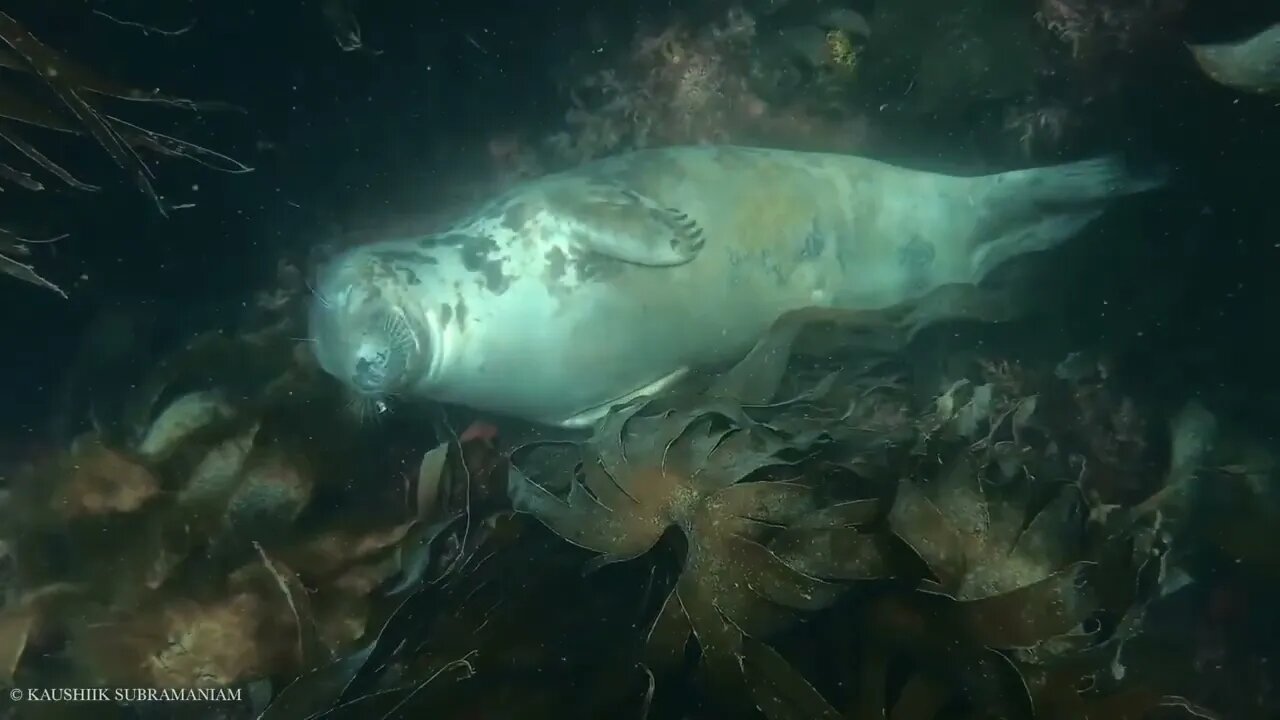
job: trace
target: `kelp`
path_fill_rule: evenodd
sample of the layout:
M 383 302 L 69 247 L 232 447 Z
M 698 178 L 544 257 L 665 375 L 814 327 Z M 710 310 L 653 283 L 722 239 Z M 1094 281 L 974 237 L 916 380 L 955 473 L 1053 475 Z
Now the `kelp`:
M 589 569 L 646 556 L 672 528 L 686 539 L 678 577 L 649 628 L 641 656 L 654 670 L 677 671 L 692 642 L 712 696 L 732 706 L 745 699 L 766 717 L 926 718 L 996 716 L 1012 718 L 1068 717 L 1114 707 L 1141 714 L 1159 707 L 1204 712 L 1184 698 L 1126 685 L 1115 667 L 1120 649 L 1140 631 L 1145 608 L 1160 592 L 1168 547 L 1161 528 L 1127 514 L 1108 515 L 1074 471 L 1075 457 L 1053 443 L 1057 410 L 1074 392 L 1059 385 L 1044 404 L 1014 366 L 985 365 L 986 383 L 958 382 L 912 419 L 899 404 L 900 378 L 875 374 L 885 366 L 873 361 L 817 374 L 806 391 L 777 400 L 778 390 L 796 373 L 791 351 L 805 324 L 842 319 L 845 327 L 901 330 L 904 316 L 841 318 L 828 311 L 806 311 L 782 320 L 748 358 L 698 393 L 647 399 L 614 410 L 587 442 L 533 444 L 513 450 L 510 491 L 514 504 L 570 543 L 595 553 Z M 860 647 L 840 688 L 815 686 L 782 651 L 801 620 L 843 612 L 861 618 L 848 641 Z M 893 464 L 904 474 L 875 470 Z
M 892 331 L 897 327 L 889 318 L 806 310 L 783 318 L 743 361 L 710 385 L 705 394 L 642 400 L 611 412 L 588 442 L 578 445 L 532 445 L 513 450 L 509 473 L 512 504 L 570 542 L 598 554 L 590 568 L 631 560 L 649 552 L 668 530 L 676 527 L 687 540 L 680 573 L 651 626 L 643 655 L 647 662 L 664 671 L 678 665 L 688 643 L 696 640 L 704 670 L 722 698 L 747 698 L 769 717 L 836 717 L 835 710 L 763 639 L 792 625 L 801 615 L 829 607 L 840 597 L 841 586 L 818 577 L 825 570 L 838 579 L 876 578 L 884 571 L 880 545 L 872 537 L 860 538 L 852 527 L 872 520 L 879 512 L 875 497 L 823 505 L 823 486 L 807 471 L 836 438 L 849 438 L 827 419 L 805 421 L 792 407 L 818 403 L 835 382 L 830 376 L 796 397 L 775 401 L 794 342 L 803 326 L 819 320 L 860 328 L 872 326 Z M 569 479 L 567 496 L 561 498 L 529 477 L 531 467 L 539 477 Z
M 880 595 L 865 608 L 854 717 L 934 717 L 962 706 L 1012 718 L 1045 718 L 1125 715 L 1138 718 L 1159 707 L 1183 709 L 1189 717 L 1211 717 L 1188 700 L 1127 682 L 1120 658 L 1121 650 L 1141 632 L 1147 606 L 1164 593 L 1169 534 L 1156 517 L 1111 512 L 1096 500 L 1054 442 L 1053 419 L 1031 389 L 1034 381 L 1008 382 L 1018 371 L 1005 366 L 989 384 L 958 383 L 936 400 L 933 412 L 924 415 L 915 477 L 899 480 L 886 527 L 924 563 L 928 573 L 912 595 Z M 894 697 L 889 668 L 905 662 L 914 669 Z
M 802 484 L 780 480 L 740 481 L 763 469 L 789 464 L 779 456 L 787 443 L 735 413 L 723 413 L 710 409 L 681 417 L 675 413 L 645 417 L 641 405 L 611 415 L 595 438 L 591 454 L 573 461 L 582 467 L 582 481 L 574 480 L 567 501 L 558 500 L 523 476 L 518 453 L 510 473 L 514 506 L 531 514 L 568 541 L 601 554 L 591 566 L 628 560 L 646 553 L 669 527 L 680 527 L 689 542 L 679 580 L 666 599 L 649 638 L 650 649 L 660 662 L 675 661 L 692 633 L 701 648 L 706 667 L 719 678 L 731 682 L 746 656 L 767 656 L 768 650 L 745 640 L 752 634 L 767 634 L 788 620 L 789 610 L 814 610 L 834 602 L 838 588 L 792 569 L 763 544 L 768 527 L 791 522 L 813 507 L 813 491 Z
M 98 191 L 98 186 L 79 180 L 71 172 L 39 150 L 19 129 L 19 125 L 90 137 L 164 216 L 170 211 L 154 189 L 152 172 L 139 154 L 140 149 L 163 156 L 191 160 L 221 172 L 238 173 L 249 172 L 252 168 L 216 151 L 136 125 L 113 115 L 102 101 L 108 98 L 160 104 L 190 111 L 229 108 L 226 104 L 197 102 L 162 93 L 129 87 L 102 77 L 43 42 L 10 14 L 0 11 L 0 139 L 37 170 L 78 191 Z M 32 242 L 11 231 L 0 231 L 0 272 L 63 294 L 57 286 L 40 276 L 30 264 L 19 259 L 29 255 Z M 0 162 L 0 181 L 28 191 L 44 191 L 45 183 L 30 172 Z
M 45 288 L 65 297 L 65 291 L 39 274 L 31 263 L 23 262 L 17 258 L 27 258 L 31 253 L 31 246 L 50 243 L 63 239 L 65 235 L 47 239 L 33 240 L 23 237 L 11 230 L 0 228 L 0 272 L 25 282 Z M 32 189 L 32 185 L 22 184 L 23 188 Z M 30 179 L 28 175 L 22 174 L 23 179 Z M 42 189 L 41 185 L 34 189 Z
M 647 716 L 891 719 L 1139 717 L 1150 711 L 1210 717 L 1179 690 L 1132 668 L 1150 607 L 1169 589 L 1171 551 L 1179 537 L 1163 502 L 1127 502 L 1134 489 L 1186 483 L 1208 456 L 1186 437 L 1122 452 L 1075 426 L 1081 406 L 1104 418 L 1126 404 L 1105 392 L 1001 362 L 983 362 L 940 394 L 922 393 L 897 353 L 926 312 L 868 314 L 801 311 L 781 319 L 739 365 L 614 409 L 588 439 L 528 442 L 501 454 L 492 429 L 479 424 L 458 433 L 444 411 L 413 419 L 419 433 L 434 425 L 435 446 L 416 445 L 411 464 L 386 466 L 387 445 L 362 446 L 332 420 L 345 400 L 286 339 L 289 325 L 266 319 L 277 332 L 204 336 L 159 366 L 124 409 L 14 493 L 19 522 L 10 523 L 19 591 L 0 617 L 0 650 L 18 685 L 52 677 L 40 660 L 51 648 L 76 662 L 59 681 L 134 685 L 252 683 L 264 700 L 266 720 L 432 716 L 604 717 L 637 706 Z M 1113 491 L 1085 468 L 1145 468 L 1154 461 L 1136 449 L 1170 446 L 1157 477 Z M 379 491 L 358 484 L 381 472 L 391 481 Z M 1188 411 L 1172 427 L 1205 429 Z
M 152 687 L 228 686 L 278 674 L 295 674 L 320 665 L 353 648 L 375 608 L 374 589 L 403 571 L 398 548 L 412 527 L 409 509 L 394 502 L 355 504 L 353 511 L 334 520 L 315 515 L 315 504 L 332 502 L 355 471 L 356 446 L 344 430 L 312 418 L 317 411 L 341 415 L 344 399 L 307 364 L 299 364 L 293 340 L 211 332 L 198 338 L 158 365 L 119 414 L 80 436 L 73 444 L 10 481 L 4 537 L 13 565 L 7 587 L 23 600 L 5 606 L 0 641 L 14 681 L 28 685 L 53 681 Z M 312 443 L 329 448 L 329 454 L 313 452 Z
M 536 531 L 526 518 L 506 512 L 485 517 L 478 540 L 462 544 L 457 555 L 441 557 L 435 571 L 401 599 L 355 653 L 306 675 L 282 690 L 264 716 L 268 720 L 308 717 L 322 718 L 411 717 L 427 709 L 449 717 L 518 710 L 521 717 L 591 717 L 623 696 L 640 697 L 640 675 L 628 664 L 625 640 L 638 620 L 633 607 L 617 607 L 616 592 L 598 576 L 581 574 L 581 556 L 565 552 L 554 537 Z M 572 608 L 565 608 L 566 598 L 572 598 Z

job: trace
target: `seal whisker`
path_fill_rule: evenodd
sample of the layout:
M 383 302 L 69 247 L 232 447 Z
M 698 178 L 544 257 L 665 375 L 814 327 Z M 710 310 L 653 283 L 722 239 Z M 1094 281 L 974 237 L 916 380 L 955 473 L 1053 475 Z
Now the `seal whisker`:
M 304 277 L 303 282 L 311 293 L 318 301 L 325 310 L 332 310 L 333 306 L 328 299 L 323 296 L 311 283 L 309 280 Z
M 391 313 L 384 318 L 382 328 L 387 336 L 388 344 L 395 350 L 400 350 L 413 345 L 413 333 L 406 318 L 398 313 Z
M 394 398 L 393 394 L 375 396 L 363 394 L 352 394 L 347 405 L 348 411 L 354 414 L 358 423 L 362 425 L 370 421 L 379 422 L 384 414 L 390 411 L 390 405 L 387 401 Z
M 390 346 L 397 347 L 412 343 L 413 335 L 407 324 L 401 324 L 388 330 L 388 338 Z

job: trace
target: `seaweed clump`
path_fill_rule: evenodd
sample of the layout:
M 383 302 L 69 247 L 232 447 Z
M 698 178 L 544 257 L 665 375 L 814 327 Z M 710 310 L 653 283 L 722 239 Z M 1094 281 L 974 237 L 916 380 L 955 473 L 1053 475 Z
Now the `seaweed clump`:
M 1159 707 L 1195 708 L 1184 698 L 1130 685 L 1116 665 L 1119 649 L 1139 632 L 1145 607 L 1159 595 L 1169 537 L 1149 516 L 1110 515 L 1091 502 L 1077 483 L 1036 395 L 1017 397 L 1008 385 L 961 383 L 938 399 L 932 411 L 886 424 L 885 400 L 902 389 L 882 376 L 860 377 L 861 391 L 851 403 L 838 376 L 827 376 L 798 397 L 778 400 L 776 371 L 738 366 L 728 378 L 757 380 L 715 384 L 704 394 L 644 401 L 614 411 L 590 440 L 576 447 L 520 448 L 513 455 L 511 494 L 514 504 L 571 543 L 597 553 L 591 568 L 632 559 L 650 551 L 669 528 L 678 528 L 687 543 L 673 587 L 656 612 L 641 653 L 647 664 L 668 673 L 680 668 L 690 646 L 695 647 L 715 705 L 747 703 L 767 718 L 816 717 L 1079 717 L 1118 708 L 1140 714 Z M 827 651 L 793 654 L 808 624 L 846 628 L 825 638 Z M 794 331 L 779 330 L 746 363 L 775 359 Z M 813 667 L 814 657 L 844 659 Z
M 976 362 L 938 394 L 922 393 L 902 354 L 912 315 L 820 312 L 788 314 L 737 366 L 614 410 L 588 439 L 531 441 L 500 455 L 493 431 L 480 425 L 458 434 L 445 419 L 404 445 L 391 427 L 372 435 L 335 425 L 345 398 L 297 352 L 289 317 L 259 317 L 265 329 L 202 337 L 155 369 L 126 407 L 10 484 L 5 526 L 7 601 L 0 617 L 6 680 L 17 686 L 240 687 L 247 691 L 245 713 L 270 719 L 404 717 L 429 708 L 440 718 L 519 712 L 521 717 L 600 717 L 639 703 L 648 717 L 909 718 L 1142 716 L 1156 710 L 1210 718 L 1177 678 L 1182 657 L 1148 641 L 1148 619 L 1179 585 L 1190 486 L 1204 463 L 1212 424 L 1193 408 L 1178 416 L 1166 444 L 1158 425 L 1135 421 L 1143 412 L 1088 372 L 1035 372 L 1010 362 Z M 405 457 L 419 458 L 416 476 L 400 477 Z M 1219 473 L 1239 472 L 1219 457 Z
M 813 28 L 816 40 L 804 34 L 798 51 L 795 42 L 773 42 L 775 20 L 735 6 L 707 22 L 678 17 L 666 18 L 617 44 L 625 51 L 584 54 L 568 67 L 561 85 L 571 107 L 565 115 L 565 130 L 549 137 L 543 145 L 546 165 L 570 166 L 610 154 L 649 147 L 710 142 L 769 145 L 799 149 L 855 151 L 866 144 L 866 118 L 829 97 L 819 79 L 805 79 L 795 88 L 785 79 L 799 52 L 806 69 L 823 68 L 820 78 L 836 78 L 842 87 L 855 75 L 859 47 L 847 29 L 848 23 L 831 25 L 830 31 Z
M 593 565 L 630 560 L 648 552 L 668 528 L 680 528 L 688 542 L 681 574 L 660 608 L 660 614 L 649 635 L 649 648 L 663 663 L 679 658 L 690 635 L 698 639 L 705 666 L 720 680 L 730 682 L 747 680 L 733 671 L 746 663 L 778 665 L 778 658 L 752 638 L 783 628 L 794 610 L 813 611 L 830 605 L 839 595 L 839 587 L 791 567 L 767 545 L 767 538 L 816 510 L 815 488 L 789 477 L 761 475 L 793 466 L 787 451 L 802 453 L 808 448 L 754 422 L 730 403 L 652 413 L 643 402 L 609 416 L 581 457 L 570 460 L 582 472 L 563 501 L 530 482 L 516 469 L 511 470 L 512 494 L 516 507 L 537 517 L 560 536 L 581 547 L 601 553 Z M 768 696 L 770 685 L 748 681 L 746 685 L 762 704 L 785 702 L 785 697 Z M 866 511 L 857 503 L 845 508 L 856 515 Z M 830 522 L 848 519 L 837 515 Z
M 434 448 L 422 455 L 424 436 L 399 450 L 332 422 L 345 401 L 290 341 L 296 298 L 265 296 L 260 326 L 234 335 L 206 334 L 156 368 L 125 408 L 10 484 L 5 526 L 7 603 L 0 615 L 0 654 L 14 686 L 239 687 L 249 691 L 245 713 L 275 719 L 408 716 L 428 708 L 442 718 L 520 711 L 522 717 L 600 717 L 639 702 L 648 717 L 1051 718 L 1141 716 L 1154 710 L 1210 718 L 1177 682 L 1177 660 L 1146 641 L 1148 618 L 1176 587 L 1188 488 L 1207 455 L 1212 423 L 1192 408 L 1177 417 L 1168 444 L 1140 410 L 1085 367 L 1039 373 L 1010 362 L 977 362 L 938 394 L 922 393 L 900 351 L 911 335 L 911 315 L 804 312 L 788 315 L 735 367 L 619 408 L 586 440 L 533 441 L 500 456 L 489 430 L 437 424 Z M 416 477 L 398 477 L 404 456 L 420 457 Z
M 463 532 L 461 520 L 484 493 L 484 439 L 453 436 L 424 456 L 417 477 L 402 482 L 396 466 L 419 452 L 429 436 L 374 454 L 344 407 L 346 400 L 292 340 L 298 297 L 264 296 L 258 317 L 237 332 L 201 334 L 150 370 L 121 408 L 99 407 L 89 430 L 8 478 L 2 504 L 5 602 L 0 611 L 0 651 L 4 684 L 32 688 L 68 685 L 151 688 L 252 688 L 274 677 L 289 679 L 357 649 L 369 623 L 396 595 L 396 584 L 411 586 L 439 571 L 446 545 Z M 479 514 L 470 538 L 487 537 Z
M 511 449 L 508 463 L 493 455 L 470 456 L 454 470 L 463 504 L 402 539 L 399 555 L 414 554 L 417 571 L 373 592 L 393 602 L 368 617 L 367 631 L 350 652 L 304 674 L 274 696 L 265 718 L 407 716 L 427 708 L 444 718 L 519 711 L 521 717 L 600 717 L 638 704 L 644 717 L 907 718 L 1144 716 L 1156 711 L 1189 717 L 1213 717 L 1190 697 L 1175 671 L 1186 657 L 1154 649 L 1144 633 L 1149 615 L 1179 585 L 1175 551 L 1183 535 L 1170 498 L 1205 456 L 1180 439 L 1164 462 L 1151 464 L 1164 447 L 1153 432 L 1135 432 L 1119 446 L 1101 442 L 1111 426 L 1081 427 L 1080 407 L 1132 429 L 1133 407 L 1080 377 L 1033 372 L 1012 363 L 978 362 L 938 396 L 916 396 L 910 368 L 901 364 L 902 326 L 892 319 L 825 312 L 789 315 L 735 368 L 615 409 L 586 440 L 537 440 Z M 845 335 L 861 354 L 806 355 L 842 344 Z M 503 487 L 512 507 L 475 501 Z M 422 463 L 426 475 L 450 453 L 437 450 Z
M 225 104 L 197 102 L 156 91 L 148 91 L 120 84 L 69 58 L 31 33 L 23 24 L 6 12 L 0 12 L 0 139 L 32 168 L 24 169 L 0 161 L 0 183 L 27 191 L 44 191 L 50 179 L 69 189 L 92 193 L 102 188 L 79 179 L 26 138 L 20 126 L 88 137 L 102 149 L 120 172 L 125 173 L 163 216 L 171 209 L 155 190 L 152 173 L 139 151 L 171 158 L 186 158 L 221 172 L 242 173 L 251 169 L 228 156 L 192 143 L 139 126 L 114 115 L 106 101 L 110 99 L 156 104 L 191 111 L 230 108 Z M 0 272 L 64 295 L 63 289 L 40 275 L 28 260 L 34 246 L 59 240 L 66 236 L 34 238 L 12 227 L 11 220 L 0 226 Z

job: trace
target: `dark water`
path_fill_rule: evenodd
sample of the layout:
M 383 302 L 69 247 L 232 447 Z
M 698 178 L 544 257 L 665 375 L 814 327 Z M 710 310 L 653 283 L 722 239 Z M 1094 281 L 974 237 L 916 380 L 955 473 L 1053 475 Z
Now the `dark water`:
M 264 248 L 301 245 L 342 218 L 344 207 L 366 206 L 374 211 L 393 194 L 401 204 L 416 194 L 429 198 L 440 179 L 440 151 L 557 112 L 547 104 L 554 88 L 532 59 L 557 53 L 558 12 L 529 18 L 511 11 L 462 3 L 418 9 L 380 2 L 361 12 L 383 55 L 343 54 L 333 40 L 316 3 L 286 2 L 264 6 L 247 2 L 218 5 L 213 13 L 198 3 L 179 3 L 151 22 L 164 29 L 183 27 L 195 17 L 197 29 L 177 37 L 140 39 L 138 33 L 86 15 L 74 2 L 57 14 L 34 2 L 24 15 L 37 31 L 44 27 L 102 63 L 103 72 L 145 79 L 176 94 L 221 100 L 249 109 L 249 114 L 220 113 L 180 120 L 188 138 L 209 144 L 255 168 L 253 175 L 228 177 L 176 163 L 163 169 L 165 189 L 201 188 L 176 200 L 198 205 L 163 222 L 126 182 L 108 180 L 104 197 L 86 199 L 71 218 L 84 241 L 68 247 L 58 266 L 63 283 L 74 283 L 82 267 L 87 277 L 69 303 L 5 285 L 5 307 L 13 307 L 14 336 L 31 340 L 6 345 L 6 390 L 23 410 L 5 419 L 26 426 L 39 422 L 40 406 L 57 385 L 62 371 L 50 358 L 68 357 L 86 323 L 106 306 L 141 303 L 167 328 L 218 315 L 209 305 L 272 277 L 275 259 Z M 110 176 L 110 170 L 91 148 L 79 148 L 76 160 Z M 488 56 L 466 43 L 465 35 L 492 35 Z M 148 46 L 146 54 L 131 51 L 139 42 Z M 132 17 L 126 3 L 119 16 Z
M 353 4 L 369 51 L 342 52 L 317 2 L 173 2 L 158 11 L 147 3 L 11 2 L 3 9 L 51 44 L 108 75 L 187 97 L 229 102 L 245 111 L 187 114 L 142 107 L 129 119 L 215 149 L 255 168 L 252 174 L 228 175 L 180 161 L 154 161 L 157 189 L 174 203 L 195 203 L 164 218 L 89 140 L 38 136 L 46 153 L 105 186 L 98 194 L 4 192 L 0 209 L 71 237 L 37 258 L 70 299 L 16 282 L 0 282 L 4 329 L 0 354 L 0 469 L 12 476 L 24 458 L 49 455 L 128 398 L 154 362 L 197 332 L 236 325 L 253 293 L 274 284 L 280 257 L 305 258 L 308 248 L 360 228 L 458 199 L 461 185 L 489 173 L 489 142 L 513 134 L 538 138 L 563 129 L 568 100 L 560 83 L 584 57 L 616 51 L 644 21 L 719 18 L 729 3 L 411 2 L 368 0 Z M 1274 454 L 1280 429 L 1280 351 L 1275 314 L 1280 306 L 1280 97 L 1243 94 L 1205 79 L 1178 44 L 1235 38 L 1280 19 L 1271 2 L 1192 2 L 1153 45 L 1120 54 L 1095 73 L 1114 74 L 1118 89 L 1099 81 L 1096 101 L 1080 102 L 1087 80 L 1042 78 L 1044 86 L 1076 83 L 1069 96 L 1089 122 L 1058 150 L 1038 153 L 1041 164 L 1111 151 L 1172 169 L 1168 189 L 1123 203 L 1053 259 L 1044 286 L 1065 299 L 1052 316 L 996 335 L 1021 358 L 1051 363 L 1078 348 L 1108 355 L 1117 387 L 1151 413 L 1150 425 L 1161 426 L 1190 398 L 1201 399 L 1229 432 Z M 1197 631 L 1180 669 L 1188 679 L 1207 666 L 1241 679 L 1239 687 L 1199 686 L 1181 676 L 1164 692 L 1192 698 L 1226 717 L 1275 717 L 1277 631 L 1269 609 L 1280 601 L 1280 557 L 1255 535 L 1275 528 L 1252 517 L 1247 539 L 1223 540 L 1242 504 L 1277 502 L 1280 479 L 1272 469 L 1254 480 L 1255 502 L 1230 492 L 1196 495 L 1203 519 L 1190 522 L 1182 564 L 1197 584 L 1148 612 L 1153 635 Z M 563 653 L 530 639 L 485 648 L 521 656 L 515 669 L 474 680 L 505 699 L 505 711 L 447 703 L 447 717 L 600 717 L 642 704 L 644 680 L 593 672 L 589 658 L 609 656 L 638 637 L 628 618 L 599 614 L 600 622 L 570 631 Z M 897 118 L 877 125 L 867 154 L 947 166 L 1028 164 L 994 128 L 1007 98 L 939 113 Z M 351 476 L 414 474 L 425 438 L 439 431 L 428 410 L 407 410 L 352 440 Z M 654 578 L 632 565 L 591 586 L 578 576 L 575 556 L 545 571 L 563 582 L 564 601 L 538 603 L 539 612 L 589 596 L 607 598 L 569 614 L 588 615 Z M 690 672 L 659 697 L 652 717 L 728 717 Z M 825 693 L 845 686 L 824 659 L 842 651 L 802 632 L 786 639 L 795 666 Z M 168 29 L 196 23 L 182 34 L 145 34 L 92 13 L 95 9 Z M 338 516 L 352 503 L 350 488 L 320 495 L 319 505 Z M 973 717 L 955 704 L 902 717 Z M 795 2 L 797 23 L 820 12 L 822 3 Z M 789 717 L 824 717 L 791 697 Z M 866 94 L 894 98 L 900 88 L 888 82 Z M 828 611 L 811 635 L 842 623 Z M 298 427 L 322 427 L 329 421 L 309 415 Z M 1165 707 L 1149 717 L 1193 717 Z M 29 706 L 11 708 L 14 717 L 37 717 Z M 872 21 L 880 7 L 854 2 Z M 383 707 L 355 717 L 397 716 Z M 1095 0 L 1094 5 L 1133 6 L 1142 3 Z M 1232 554 L 1248 545 L 1248 560 Z

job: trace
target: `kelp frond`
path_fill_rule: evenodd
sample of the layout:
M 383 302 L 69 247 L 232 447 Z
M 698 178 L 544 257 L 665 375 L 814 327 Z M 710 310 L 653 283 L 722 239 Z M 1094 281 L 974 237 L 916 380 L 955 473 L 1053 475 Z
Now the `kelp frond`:
M 43 129 L 91 137 L 150 200 L 163 216 L 170 211 L 154 188 L 152 172 L 138 152 L 143 150 L 165 156 L 185 158 L 222 172 L 243 173 L 252 169 L 221 153 L 129 123 L 96 106 L 104 98 L 161 104 L 189 111 L 231 108 L 221 103 L 202 103 L 154 91 L 140 90 L 105 79 L 41 41 L 8 13 L 0 11 L 0 138 L 36 168 L 77 191 L 95 191 L 100 188 L 79 179 L 41 151 L 18 131 L 19 124 Z M 60 292 L 57 287 L 37 274 L 31 265 L 16 258 L 25 256 L 27 243 L 0 235 L 0 272 Z M 5 183 L 31 192 L 45 189 L 44 183 L 32 172 L 0 163 L 0 190 Z M 51 97 L 43 99 L 24 78 L 35 78 Z
M 857 314 L 826 310 L 799 311 L 781 320 L 744 361 L 699 392 L 680 390 L 613 410 L 588 442 L 524 446 L 513 452 L 509 492 L 516 510 L 532 515 L 561 538 L 596 553 L 592 566 L 628 560 L 647 554 L 668 530 L 677 528 L 687 541 L 682 567 L 644 639 L 644 663 L 656 670 L 678 668 L 692 643 L 716 698 L 734 703 L 746 700 L 768 718 L 840 718 L 827 695 L 845 693 L 849 717 L 951 717 L 946 708 L 970 704 L 1002 717 L 1031 719 L 1043 707 L 1100 707 L 1118 699 L 1119 678 L 1103 678 L 1121 648 L 1140 628 L 1146 606 L 1156 595 L 1167 549 L 1156 526 L 1105 524 L 1089 495 L 1057 465 L 1062 453 L 1045 439 L 1059 436 L 1039 399 L 1013 376 L 981 386 L 957 383 L 920 417 L 893 402 L 900 390 L 894 376 L 876 377 L 874 362 L 859 371 L 849 362 L 796 388 L 792 354 L 804 326 L 833 322 L 843 330 L 873 333 L 858 340 L 864 349 L 891 350 L 933 316 L 927 302 L 908 312 Z M 783 655 L 790 627 L 837 602 L 862 641 L 856 675 L 820 691 Z M 864 591 L 844 599 L 851 582 L 862 582 Z M 1086 694 L 1071 689 L 1089 680 L 1099 684 Z M 1154 693 L 1145 708 L 1170 700 Z
M 51 290 L 65 298 L 66 294 L 62 289 L 39 274 L 32 264 L 22 262 L 16 258 L 24 258 L 30 254 L 29 246 L 33 244 L 53 242 L 63 239 L 66 235 L 35 241 L 24 238 L 11 231 L 0 227 L 0 272 L 28 283 Z
M 528 462 L 562 477 L 574 477 L 564 500 L 533 482 L 515 465 L 509 470 L 513 503 L 569 542 L 599 553 L 595 565 L 632 559 L 647 552 L 669 528 L 680 528 L 688 542 L 683 568 L 649 636 L 649 654 L 664 664 L 678 657 L 691 636 L 697 640 L 705 666 L 718 683 L 743 684 L 743 659 L 773 653 L 752 637 L 767 635 L 789 624 L 795 611 L 818 610 L 838 597 L 839 587 L 809 576 L 787 564 L 766 545 L 769 535 L 816 508 L 812 489 L 800 483 L 756 478 L 762 471 L 794 464 L 783 452 L 794 448 L 785 439 L 726 406 L 645 414 L 647 402 L 611 414 L 590 442 L 570 453 L 560 452 L 560 463 L 536 457 L 536 449 L 527 447 L 512 459 L 526 468 L 525 454 L 535 455 Z M 753 692 L 768 693 L 764 686 Z
M 513 451 L 509 491 L 516 510 L 529 513 L 567 541 L 599 554 L 593 565 L 630 560 L 648 552 L 669 528 L 678 528 L 687 541 L 682 570 L 648 633 L 646 655 L 657 666 L 677 664 L 688 641 L 696 639 L 706 671 L 723 696 L 745 698 L 774 718 L 804 707 L 808 717 L 837 717 L 813 687 L 762 639 L 790 626 L 800 614 L 827 608 L 840 597 L 842 586 L 816 575 L 826 570 L 834 580 L 880 576 L 882 543 L 868 535 L 863 544 L 855 526 L 880 514 L 875 498 L 824 506 L 804 467 L 822 448 L 850 435 L 826 417 L 805 423 L 799 408 L 820 400 L 834 385 L 830 377 L 785 401 L 775 401 L 799 329 L 818 320 L 856 328 L 895 329 L 888 316 L 807 310 L 784 317 L 748 357 L 701 394 L 646 399 L 613 411 L 586 443 L 529 445 Z M 528 473 L 547 480 L 568 479 L 568 491 L 562 496 L 533 481 Z

